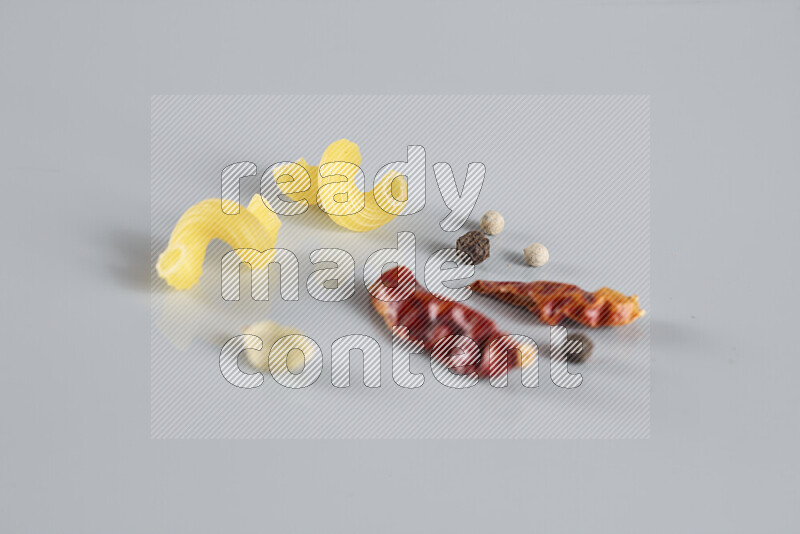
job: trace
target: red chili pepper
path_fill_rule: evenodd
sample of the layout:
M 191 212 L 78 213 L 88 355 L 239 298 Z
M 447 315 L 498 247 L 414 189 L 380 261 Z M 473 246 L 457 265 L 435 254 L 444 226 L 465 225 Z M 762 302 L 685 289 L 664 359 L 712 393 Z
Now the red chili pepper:
M 441 300 L 430 293 L 416 281 L 410 269 L 402 266 L 387 271 L 371 288 L 372 304 L 390 330 L 395 326 L 406 326 L 409 339 L 422 342 L 426 351 L 454 372 L 465 374 L 475 372 L 480 377 L 497 376 L 520 364 L 520 359 L 526 364 L 531 363 L 536 354 L 536 347 L 524 346 L 506 337 L 507 333 L 501 331 L 491 319 L 461 303 Z M 475 342 L 480 351 L 478 358 L 466 357 L 462 351 L 449 345 L 436 348 L 437 342 L 450 335 L 466 336 Z M 402 301 L 389 299 L 407 297 Z M 414 292 L 408 291 L 413 286 Z
M 475 292 L 491 296 L 508 303 L 525 308 L 547 325 L 556 325 L 564 319 L 570 319 L 588 327 L 617 326 L 629 324 L 646 313 L 639 307 L 637 295 L 629 297 L 605 287 L 592 293 L 583 290 L 575 285 L 545 281 L 537 281 L 528 283 L 518 282 L 502 282 L 478 280 L 469 285 Z

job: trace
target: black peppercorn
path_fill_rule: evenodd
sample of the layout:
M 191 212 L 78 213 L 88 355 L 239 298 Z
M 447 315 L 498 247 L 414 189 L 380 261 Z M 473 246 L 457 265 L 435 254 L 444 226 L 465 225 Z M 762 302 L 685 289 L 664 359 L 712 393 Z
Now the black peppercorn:
M 578 333 L 569 334 L 565 342 L 565 354 L 569 362 L 580 363 L 589 358 L 593 350 L 593 343 L 586 335 Z
M 471 231 L 460 237 L 457 241 L 457 249 L 467 254 L 471 259 L 473 264 L 477 265 L 482 262 L 490 256 L 490 246 L 488 238 L 480 231 Z

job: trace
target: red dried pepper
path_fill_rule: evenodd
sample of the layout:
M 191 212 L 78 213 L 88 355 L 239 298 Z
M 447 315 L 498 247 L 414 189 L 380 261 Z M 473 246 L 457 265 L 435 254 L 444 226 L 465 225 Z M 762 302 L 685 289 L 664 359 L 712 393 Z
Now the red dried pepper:
M 587 327 L 619 326 L 628 324 L 646 314 L 638 305 L 638 297 L 634 295 L 629 297 L 605 287 L 592 293 L 583 290 L 575 285 L 545 281 L 537 281 L 528 283 L 518 282 L 502 282 L 478 280 L 470 285 L 471 289 L 479 293 L 488 295 L 508 303 L 525 308 L 546 324 L 555 325 L 565 319 L 570 319 Z
M 510 368 L 531 363 L 536 355 L 536 347 L 518 343 L 506 337 L 506 333 L 501 331 L 491 319 L 461 303 L 441 300 L 430 293 L 416 281 L 410 269 L 402 266 L 387 271 L 371 289 L 373 306 L 390 329 L 396 326 L 406 326 L 408 338 L 422 342 L 426 351 L 454 372 L 464 374 L 474 372 L 480 377 L 498 376 Z M 461 350 L 453 350 L 451 346 L 435 348 L 438 341 L 450 335 L 460 335 L 473 339 L 480 351 L 479 359 L 466 357 Z M 408 287 L 415 287 L 413 293 L 408 291 Z M 389 299 L 407 297 L 401 301 Z

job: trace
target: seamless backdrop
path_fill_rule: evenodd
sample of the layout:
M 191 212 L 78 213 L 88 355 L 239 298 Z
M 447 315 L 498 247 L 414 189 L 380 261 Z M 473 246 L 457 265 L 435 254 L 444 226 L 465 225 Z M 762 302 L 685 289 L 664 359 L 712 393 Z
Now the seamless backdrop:
M 0 463 L 0 530 L 7 532 L 365 532 L 538 530 L 548 532 L 794 532 L 798 518 L 797 351 L 791 338 L 797 329 L 797 182 L 800 103 L 798 92 L 798 2 L 361 2 L 40 2 L 5 0 L 0 3 L 0 162 L 3 172 L 3 279 Z M 645 440 L 453 441 L 151 440 L 149 330 L 149 114 L 151 94 L 650 94 L 651 122 L 651 309 L 652 345 L 650 438 Z

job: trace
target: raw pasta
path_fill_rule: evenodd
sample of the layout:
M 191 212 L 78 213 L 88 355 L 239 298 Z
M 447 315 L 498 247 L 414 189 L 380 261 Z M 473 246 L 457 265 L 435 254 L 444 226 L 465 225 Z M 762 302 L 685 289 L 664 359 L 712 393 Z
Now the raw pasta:
M 224 241 L 236 249 L 252 249 L 240 253 L 240 257 L 255 269 L 266 267 L 274 256 L 274 252 L 261 255 L 254 251 L 266 251 L 274 248 L 281 223 L 277 216 L 265 203 L 260 195 L 255 195 L 246 209 L 239 209 L 235 216 L 222 211 L 236 211 L 236 202 L 230 200 L 210 199 L 204 200 L 188 209 L 179 220 L 173 231 L 167 248 L 160 256 L 156 266 L 157 272 L 170 286 L 180 290 L 191 288 L 199 281 L 207 247 L 211 240 L 218 239 Z
M 286 196 L 293 200 L 305 199 L 312 205 L 319 205 L 336 224 L 352 231 L 361 232 L 370 231 L 387 223 L 403 211 L 407 197 L 407 182 L 398 172 L 387 173 L 376 185 L 374 189 L 365 193 L 357 186 L 356 182 L 363 179 L 363 174 L 358 177 L 361 158 L 359 146 L 345 138 L 328 145 L 318 166 L 309 166 L 303 158 L 297 162 L 309 171 L 311 178 L 311 186 L 309 190 L 295 193 L 287 192 Z M 274 172 L 276 178 L 282 174 L 288 174 L 296 180 L 301 179 L 285 167 L 277 167 Z M 284 181 L 278 184 L 284 191 L 289 191 L 291 181 Z M 328 163 L 324 170 L 325 177 L 320 177 L 320 168 Z

